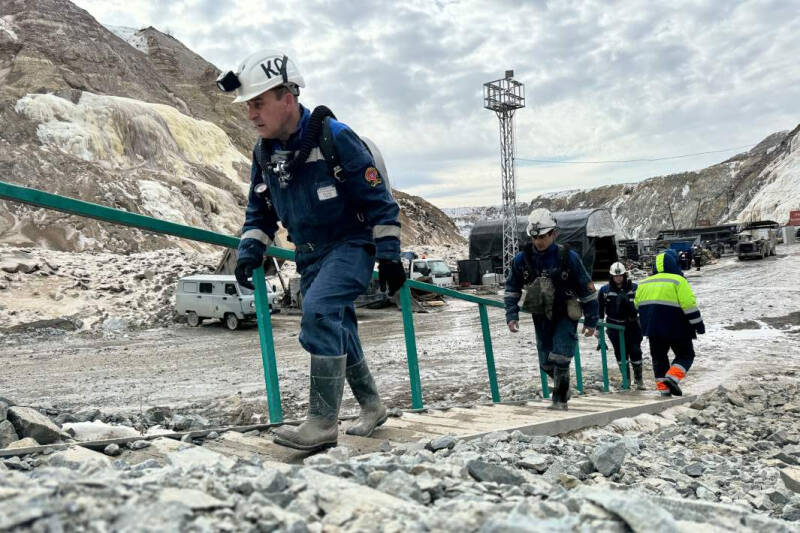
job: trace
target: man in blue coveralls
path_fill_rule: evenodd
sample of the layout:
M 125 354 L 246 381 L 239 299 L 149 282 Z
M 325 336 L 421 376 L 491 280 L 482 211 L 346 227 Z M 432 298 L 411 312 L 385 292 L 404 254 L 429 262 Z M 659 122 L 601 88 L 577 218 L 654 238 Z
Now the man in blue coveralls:
M 519 332 L 519 301 L 522 295 L 522 288 L 527 289 L 521 310 L 532 314 L 534 323 L 540 369 L 553 379 L 552 409 L 566 410 L 569 397 L 569 369 L 578 342 L 577 325 L 582 313 L 586 317 L 582 333 L 586 336 L 593 336 L 598 320 L 597 292 L 578 254 L 564 245 L 555 244 L 557 233 L 557 221 L 547 209 L 539 208 L 532 211 L 528 218 L 527 233 L 533 239 L 514 258 L 505 286 L 505 304 L 507 325 L 511 332 Z
M 248 279 L 263 262 L 265 252 L 272 243 L 280 220 L 296 248 L 296 267 L 301 276 L 301 291 L 303 298 L 300 343 L 310 354 L 310 392 L 307 418 L 298 428 L 287 426 L 275 429 L 275 443 L 297 449 L 311 451 L 337 445 L 338 415 L 345 378 L 361 407 L 360 418 L 346 433 L 367 436 L 388 417 L 362 352 L 353 301 L 367 289 L 377 259 L 381 284 L 388 286 L 390 295 L 400 288 L 406 279 L 399 257 L 400 238 L 399 208 L 365 143 L 346 125 L 333 119 L 331 112 L 322 106 L 312 113 L 298 102 L 299 89 L 306 85 L 295 63 L 280 51 L 263 50 L 244 58 L 235 72 L 222 73 L 216 83 L 222 91 L 237 91 L 235 102 L 246 102 L 248 118 L 260 135 L 253 152 L 250 189 L 235 273 L 239 284 L 252 287 Z M 327 130 L 328 154 L 321 140 Z

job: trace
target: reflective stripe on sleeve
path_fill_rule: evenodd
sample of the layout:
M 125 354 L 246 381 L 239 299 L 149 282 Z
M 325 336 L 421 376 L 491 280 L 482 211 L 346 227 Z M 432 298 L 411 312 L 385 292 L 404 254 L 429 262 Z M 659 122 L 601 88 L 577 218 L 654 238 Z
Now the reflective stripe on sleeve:
M 583 303 L 587 303 L 591 301 L 595 300 L 599 297 L 597 292 L 593 292 L 588 295 L 579 299 L 579 302 Z
M 513 292 L 505 291 L 504 296 L 505 297 L 517 297 L 517 298 L 521 296 L 521 292 Z
M 695 319 L 690 319 L 689 322 L 691 324 L 697 324 L 703 321 L 701 317 L 699 317 Z
M 401 230 L 399 226 L 393 225 L 376 225 L 373 230 L 373 238 L 376 239 L 390 237 L 400 238 Z
M 695 312 L 699 312 L 698 308 L 696 307 L 695 307 L 688 309 L 684 309 L 683 313 L 684 312 L 686 314 L 690 314 Z
M 640 282 L 639 283 L 640 286 L 645 284 L 656 283 L 668 283 L 678 285 L 681 283 L 677 280 L 665 278 L 657 278 L 655 279 L 647 279 Z
M 647 300 L 645 301 L 641 301 L 637 304 L 641 307 L 641 306 L 657 304 L 658 305 L 663 305 L 673 307 L 680 308 L 680 303 L 663 300 Z
M 259 241 L 263 244 L 268 247 L 272 244 L 272 240 L 264 231 L 257 229 L 252 229 L 245 232 L 241 235 L 241 239 L 248 239 L 246 238 L 254 239 Z

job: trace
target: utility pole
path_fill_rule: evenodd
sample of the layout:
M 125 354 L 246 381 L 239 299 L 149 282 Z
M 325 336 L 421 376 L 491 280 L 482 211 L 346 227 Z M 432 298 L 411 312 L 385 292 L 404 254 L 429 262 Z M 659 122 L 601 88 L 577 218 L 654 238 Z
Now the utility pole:
M 676 227 L 675 225 L 673 216 L 671 208 L 671 204 L 668 200 L 667 205 L 673 230 L 674 233 L 676 231 Z
M 508 277 L 513 259 L 518 251 L 517 236 L 516 188 L 514 154 L 513 118 L 515 110 L 525 107 L 524 85 L 513 79 L 514 70 L 506 70 L 504 78 L 483 84 L 484 107 L 495 112 L 500 121 L 502 201 L 503 223 L 503 268 L 504 276 Z
M 694 220 L 694 224 L 693 227 L 697 228 L 697 224 L 699 213 L 699 209 L 702 202 L 702 200 L 700 199 L 695 199 L 695 200 L 697 203 L 696 215 Z

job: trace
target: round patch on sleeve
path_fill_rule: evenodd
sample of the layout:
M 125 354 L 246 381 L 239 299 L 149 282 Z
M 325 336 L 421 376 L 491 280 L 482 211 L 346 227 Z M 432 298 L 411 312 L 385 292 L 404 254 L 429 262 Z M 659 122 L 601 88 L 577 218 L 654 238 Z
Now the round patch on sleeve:
M 365 179 L 370 186 L 375 187 L 381 183 L 382 183 L 379 173 L 375 167 L 368 167 L 365 172 Z

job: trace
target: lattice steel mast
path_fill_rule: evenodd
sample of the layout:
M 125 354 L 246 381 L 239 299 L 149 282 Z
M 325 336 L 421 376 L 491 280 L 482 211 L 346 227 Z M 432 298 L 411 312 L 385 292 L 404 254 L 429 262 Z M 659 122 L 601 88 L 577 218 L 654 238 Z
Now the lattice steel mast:
M 517 240 L 517 222 L 514 150 L 513 117 L 515 111 L 525 106 L 524 84 L 513 80 L 514 70 L 506 70 L 504 78 L 490 82 L 484 84 L 484 107 L 495 112 L 500 122 L 502 196 L 503 226 L 503 273 L 507 277 L 509 273 L 513 258 L 518 251 Z

